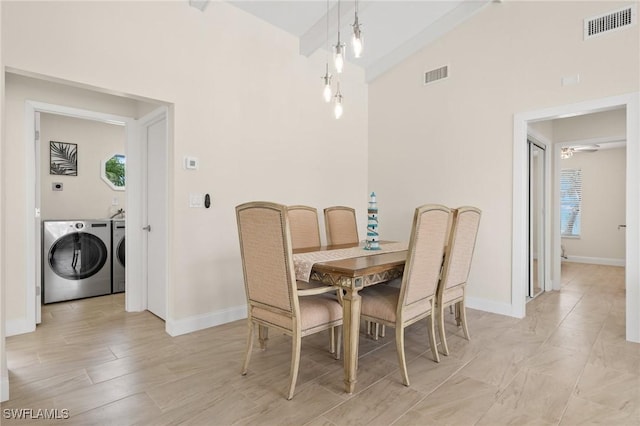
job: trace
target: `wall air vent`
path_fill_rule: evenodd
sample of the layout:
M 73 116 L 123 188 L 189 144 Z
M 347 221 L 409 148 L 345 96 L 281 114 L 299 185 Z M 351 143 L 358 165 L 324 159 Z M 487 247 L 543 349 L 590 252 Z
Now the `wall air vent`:
M 589 18 L 584 20 L 584 40 L 609 32 L 624 29 L 637 23 L 637 8 L 635 4 L 608 13 Z
M 448 77 L 448 66 L 444 66 L 439 68 L 425 72 L 424 79 L 424 83 L 425 85 Z

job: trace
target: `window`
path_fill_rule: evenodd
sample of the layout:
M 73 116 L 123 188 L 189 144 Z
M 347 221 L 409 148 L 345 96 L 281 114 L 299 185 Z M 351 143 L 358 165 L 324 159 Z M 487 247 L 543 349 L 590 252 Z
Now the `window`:
M 114 154 L 109 156 L 106 160 L 101 163 L 101 178 L 114 190 L 125 191 L 126 159 L 123 154 Z
M 579 237 L 581 230 L 581 212 L 582 190 L 582 184 L 581 169 L 562 169 L 560 177 L 560 186 L 561 192 L 560 196 L 561 206 L 561 235 L 564 237 Z

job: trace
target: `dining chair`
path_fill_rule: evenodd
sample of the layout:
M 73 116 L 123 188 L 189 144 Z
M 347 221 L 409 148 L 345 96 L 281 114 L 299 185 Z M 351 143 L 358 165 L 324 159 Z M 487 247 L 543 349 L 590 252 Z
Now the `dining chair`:
M 404 385 L 409 386 L 409 382 L 404 349 L 404 329 L 422 319 L 429 318 L 429 338 L 434 361 L 439 362 L 439 358 L 435 336 L 435 328 L 434 321 L 436 294 L 445 248 L 447 233 L 447 225 L 451 211 L 445 205 L 429 204 L 416 208 L 414 215 L 411 234 L 404 271 L 400 287 L 389 285 L 375 285 L 361 290 L 361 317 L 367 320 L 396 328 L 396 348 L 401 372 Z
M 260 348 L 266 350 L 269 327 L 292 336 L 292 349 L 288 398 L 293 398 L 299 368 L 302 337 L 333 328 L 342 324 L 342 307 L 337 300 L 323 295 L 332 292 L 336 292 L 336 288 L 330 286 L 316 287 L 302 290 L 298 289 L 295 275 L 287 210 L 286 206 L 267 202 L 251 202 L 236 206 L 236 213 L 248 310 L 248 337 L 246 353 L 241 373 L 247 374 L 253 347 L 255 325 L 258 325 Z
M 293 250 L 314 247 L 321 247 L 320 233 L 318 221 L 317 209 L 309 206 L 299 205 L 293 205 L 287 207 L 290 228 L 292 248 Z M 330 331 L 330 353 L 335 354 L 338 358 L 340 354 L 340 347 L 339 342 L 336 342 L 336 332 L 334 327 Z M 307 283 L 300 281 L 298 284 L 298 289 L 306 289 L 319 286 L 324 286 L 324 284 L 313 281 Z
M 442 350 L 445 355 L 449 355 L 444 323 L 444 308 L 454 306 L 457 325 L 462 327 L 465 338 L 470 340 L 467 322 L 465 302 L 465 291 L 475 246 L 482 211 L 472 206 L 465 206 L 454 210 L 452 224 L 445 254 L 441 277 L 438 287 L 436 304 L 438 308 L 439 328 Z
M 343 206 L 332 206 L 324 209 L 325 224 L 326 236 L 328 245 L 354 244 L 358 244 L 359 242 L 355 209 Z M 385 326 L 372 322 L 366 320 L 366 334 L 372 337 L 376 340 L 380 337 L 385 337 Z
M 320 231 L 318 221 L 317 209 L 312 207 L 300 205 L 287 206 L 290 228 L 292 249 L 315 247 L 321 246 Z
M 332 206 L 324 209 L 325 228 L 326 232 L 327 245 L 355 244 L 359 243 L 356 215 L 355 209 L 343 206 Z

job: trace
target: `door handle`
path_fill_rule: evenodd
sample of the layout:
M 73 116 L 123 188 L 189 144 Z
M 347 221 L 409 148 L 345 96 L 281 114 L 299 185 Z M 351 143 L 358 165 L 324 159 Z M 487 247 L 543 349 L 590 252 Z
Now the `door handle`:
M 626 224 L 620 224 L 622 225 L 618 225 L 618 230 L 620 230 L 622 228 L 626 228 Z
M 149 225 L 146 226 L 141 229 L 143 230 L 147 230 L 145 231 L 151 232 L 151 226 Z

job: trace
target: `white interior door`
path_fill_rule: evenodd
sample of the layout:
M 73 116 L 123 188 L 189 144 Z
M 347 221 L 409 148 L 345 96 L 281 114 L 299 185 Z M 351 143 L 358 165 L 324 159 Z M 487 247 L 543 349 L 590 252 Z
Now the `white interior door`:
M 167 217 L 168 183 L 168 143 L 167 118 L 164 108 L 161 114 L 157 114 L 150 120 L 141 120 L 144 156 L 146 160 L 146 172 L 143 177 L 146 189 L 143 222 L 146 238 L 146 259 L 144 259 L 146 272 L 146 279 L 147 305 L 148 310 L 162 319 L 166 319 L 168 274 L 167 261 L 168 222 Z

